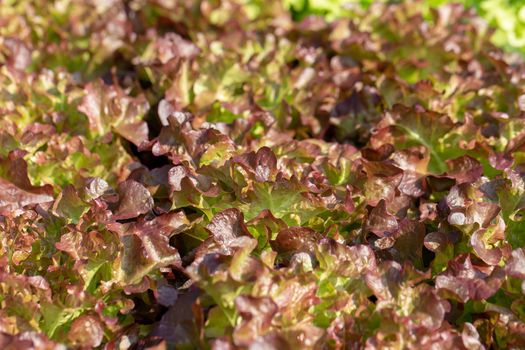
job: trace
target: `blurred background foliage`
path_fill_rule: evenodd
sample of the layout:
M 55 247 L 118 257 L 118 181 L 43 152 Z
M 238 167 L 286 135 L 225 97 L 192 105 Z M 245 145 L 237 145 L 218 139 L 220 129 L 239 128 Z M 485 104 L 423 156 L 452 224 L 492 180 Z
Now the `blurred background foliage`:
M 422 2 L 427 8 L 428 12 L 441 5 L 453 3 L 458 3 L 474 9 L 482 17 L 494 28 L 495 32 L 492 39 L 494 44 L 509 51 L 525 54 L 525 0 L 457 0 L 453 1 L 447 0 L 427 0 Z M 359 11 L 360 9 L 367 8 L 373 4 L 378 2 L 387 3 L 399 3 L 403 0 L 285 0 L 286 5 L 290 10 L 295 20 L 299 20 L 309 15 L 317 15 L 324 16 L 330 19 L 351 15 L 353 11 Z

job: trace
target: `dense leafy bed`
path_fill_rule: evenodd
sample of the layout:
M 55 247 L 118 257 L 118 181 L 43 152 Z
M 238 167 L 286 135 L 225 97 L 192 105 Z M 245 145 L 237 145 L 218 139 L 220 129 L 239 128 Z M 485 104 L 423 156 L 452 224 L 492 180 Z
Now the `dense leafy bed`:
M 471 10 L 449 5 L 424 16 L 421 2 L 350 9 L 351 16 L 329 23 L 317 16 L 295 22 L 279 2 L 250 0 L 196 1 L 83 1 L 7 0 L 0 3 L 0 345 L 2 349 L 59 349 L 69 347 L 120 349 L 206 348 L 221 349 L 488 349 L 525 348 L 525 88 L 525 64 L 507 57 L 490 43 L 490 32 Z

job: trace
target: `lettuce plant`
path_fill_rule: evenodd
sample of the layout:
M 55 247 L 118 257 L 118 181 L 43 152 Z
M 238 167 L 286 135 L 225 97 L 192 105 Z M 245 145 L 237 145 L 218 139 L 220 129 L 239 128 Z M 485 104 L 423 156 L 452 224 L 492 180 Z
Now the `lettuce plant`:
M 347 8 L 347 17 L 331 18 L 293 13 L 282 1 L 233 0 L 129 1 L 7 0 L 0 3 L 0 348 L 13 349 L 511 349 L 525 348 L 525 166 L 525 63 L 492 44 L 493 31 L 470 9 L 451 4 L 431 10 L 421 0 Z

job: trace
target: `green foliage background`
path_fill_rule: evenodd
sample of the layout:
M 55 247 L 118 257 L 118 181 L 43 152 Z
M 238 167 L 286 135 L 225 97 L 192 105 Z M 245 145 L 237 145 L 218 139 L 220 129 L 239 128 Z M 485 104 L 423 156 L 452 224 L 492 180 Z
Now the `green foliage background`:
M 525 0 L 457 0 L 453 1 L 447 0 L 429 0 L 421 2 L 427 6 L 427 11 L 437 8 L 441 5 L 453 3 L 458 3 L 467 7 L 471 7 L 493 27 L 496 29 L 492 41 L 497 45 L 509 51 L 515 51 L 525 54 Z M 331 19 L 349 15 L 351 11 L 356 8 L 367 8 L 374 3 L 381 2 L 400 3 L 402 0 L 380 0 L 376 1 L 372 0 L 285 0 L 286 5 L 288 6 L 293 14 L 295 19 L 299 19 L 309 15 L 321 15 Z

